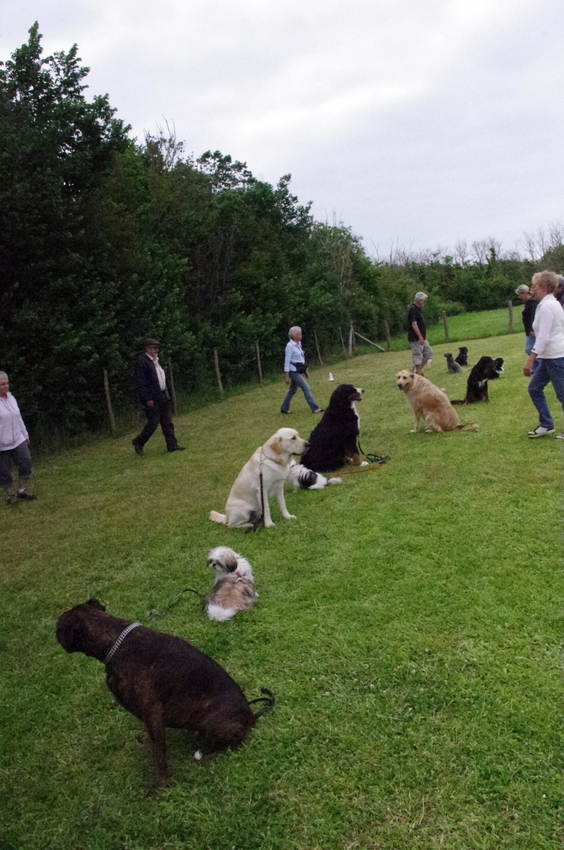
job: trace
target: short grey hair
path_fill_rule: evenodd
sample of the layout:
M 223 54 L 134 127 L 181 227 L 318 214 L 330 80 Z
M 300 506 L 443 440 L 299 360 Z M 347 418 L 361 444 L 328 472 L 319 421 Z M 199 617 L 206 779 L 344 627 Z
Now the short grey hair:
M 297 326 L 294 326 L 289 329 L 288 335 L 290 339 L 293 339 L 296 334 L 301 332 L 301 327 Z
M 545 270 L 534 274 L 532 278 L 532 283 L 538 285 L 547 293 L 552 293 L 557 289 L 558 283 L 558 276 L 553 272 Z
M 0 371 L 0 380 L 4 380 L 9 381 L 8 376 L 4 371 Z

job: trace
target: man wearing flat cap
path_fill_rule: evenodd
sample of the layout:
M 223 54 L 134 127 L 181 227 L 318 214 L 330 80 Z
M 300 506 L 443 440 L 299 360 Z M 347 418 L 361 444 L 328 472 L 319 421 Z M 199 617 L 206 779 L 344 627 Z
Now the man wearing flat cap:
M 425 293 L 420 291 L 415 294 L 414 299 L 408 310 L 408 340 L 411 351 L 414 368 L 416 373 L 422 375 L 425 365 L 430 364 L 432 356 L 432 351 L 430 346 L 426 339 L 426 326 L 422 311 L 428 297 Z
M 171 417 L 170 395 L 167 385 L 165 371 L 159 364 L 158 355 L 160 345 L 158 340 L 153 338 L 146 338 L 143 343 L 144 351 L 138 358 L 136 366 L 136 377 L 140 401 L 143 406 L 147 418 L 147 422 L 141 433 L 131 441 L 135 451 L 139 455 L 143 454 L 143 448 L 160 424 L 165 439 L 168 452 L 182 451 L 183 447 L 178 446 Z

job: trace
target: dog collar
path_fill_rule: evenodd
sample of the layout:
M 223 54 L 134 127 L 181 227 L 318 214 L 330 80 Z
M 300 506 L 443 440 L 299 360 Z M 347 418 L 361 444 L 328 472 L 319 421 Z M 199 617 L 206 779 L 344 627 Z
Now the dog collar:
M 266 454 L 262 446 L 261 449 L 261 455 L 259 461 L 259 469 L 262 469 L 262 467 L 266 461 L 270 461 L 279 466 L 284 466 L 286 462 L 282 459 L 277 459 Z
M 106 657 L 103 661 L 104 664 L 107 664 L 112 658 L 116 652 L 119 648 L 126 637 L 132 630 L 141 625 L 140 623 L 134 622 L 124 629 L 115 642 Z

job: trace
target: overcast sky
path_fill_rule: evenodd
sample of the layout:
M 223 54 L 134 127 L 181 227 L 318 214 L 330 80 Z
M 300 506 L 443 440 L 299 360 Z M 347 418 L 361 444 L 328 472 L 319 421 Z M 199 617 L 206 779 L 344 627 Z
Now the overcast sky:
M 285 173 L 292 173 L 292 189 L 302 203 L 312 201 L 315 218 L 344 223 L 360 236 L 368 253 L 385 257 L 395 245 L 414 250 L 452 248 L 458 240 L 474 241 L 494 237 L 509 251 L 529 233 L 564 219 L 564 4 L 557 0 L 261 0 L 3 0 L 0 22 L 0 58 L 4 60 L 28 38 L 27 29 L 38 19 L 45 55 L 77 45 L 83 64 L 90 67 L 88 97 L 105 93 L 138 140 L 168 123 L 195 157 L 211 148 L 245 162 L 256 177 L 274 184 Z

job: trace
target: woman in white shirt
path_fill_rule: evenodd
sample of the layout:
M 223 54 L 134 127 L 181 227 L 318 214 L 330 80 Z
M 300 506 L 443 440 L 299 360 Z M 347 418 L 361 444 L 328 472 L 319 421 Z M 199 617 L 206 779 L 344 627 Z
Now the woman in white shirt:
M 300 326 L 293 326 L 289 331 L 289 341 L 286 346 L 285 353 L 284 376 L 285 383 L 290 386 L 281 406 L 281 414 L 288 414 L 290 410 L 290 403 L 298 388 L 302 390 L 306 401 L 312 412 L 316 414 L 323 412 L 313 397 L 306 379 L 307 375 L 304 352 L 301 346 L 302 332 Z
M 31 457 L 29 447 L 29 436 L 21 415 L 15 398 L 9 391 L 8 375 L 4 372 L 0 372 L 0 484 L 6 495 L 6 504 L 15 504 L 18 500 L 29 501 L 35 500 L 36 496 L 27 492 L 27 483 L 31 475 Z M 15 464 L 18 470 L 19 484 L 17 495 L 14 488 L 12 478 L 12 468 Z
M 533 431 L 527 432 L 530 438 L 540 437 L 554 433 L 554 423 L 543 390 L 551 382 L 564 411 L 564 310 L 554 295 L 558 285 L 558 277 L 554 272 L 543 271 L 533 275 L 531 290 L 533 296 L 538 303 L 533 324 L 535 335 L 535 343 L 523 370 L 525 376 L 532 376 L 528 386 L 529 395 L 539 414 L 539 424 Z M 557 439 L 564 439 L 564 434 L 557 434 Z

